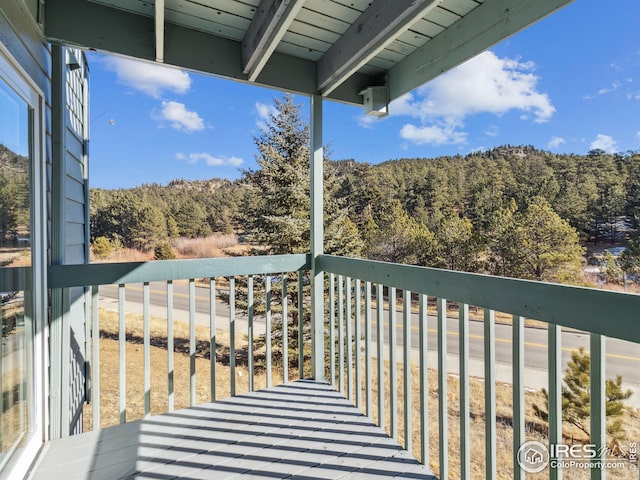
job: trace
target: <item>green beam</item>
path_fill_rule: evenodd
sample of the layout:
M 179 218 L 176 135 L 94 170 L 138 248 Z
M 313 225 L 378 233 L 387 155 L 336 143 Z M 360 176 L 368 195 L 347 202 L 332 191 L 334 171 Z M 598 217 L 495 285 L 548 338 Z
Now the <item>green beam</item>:
M 213 259 L 196 259 L 100 264 L 60 265 L 53 265 L 49 267 L 49 288 L 98 285 L 137 283 L 195 278 L 207 278 L 221 276 L 268 274 L 304 270 L 310 269 L 310 257 L 304 254 L 288 255 L 219 258 Z
M 124 55 L 147 61 L 156 61 L 156 47 L 154 18 L 84 0 L 46 0 L 45 35 L 48 41 Z M 242 50 L 241 42 L 165 22 L 164 64 L 189 69 L 249 83 L 248 76 L 243 73 Z M 285 54 L 274 52 L 255 81 L 257 85 L 308 95 L 317 93 L 316 65 L 313 61 Z M 368 75 L 356 74 L 348 83 L 325 98 L 355 105 L 362 105 L 362 98 L 359 93 L 363 87 L 375 83 Z
M 571 2 L 573 0 L 485 0 L 484 2 L 389 70 L 389 84 L 390 98 L 394 99 L 418 87 L 494 45 Z
M 573 328 L 640 343 L 640 330 L 636 325 L 637 313 L 640 309 L 640 295 L 587 288 L 460 272 L 326 255 L 322 255 L 319 260 L 320 268 L 324 271 L 359 278 L 363 280 L 430 295 L 538 320 L 566 327 Z
M 31 272 L 31 267 L 12 267 L 8 268 L 0 268 L 0 292 L 16 291 L 31 290 L 32 287 L 31 282 L 32 277 Z

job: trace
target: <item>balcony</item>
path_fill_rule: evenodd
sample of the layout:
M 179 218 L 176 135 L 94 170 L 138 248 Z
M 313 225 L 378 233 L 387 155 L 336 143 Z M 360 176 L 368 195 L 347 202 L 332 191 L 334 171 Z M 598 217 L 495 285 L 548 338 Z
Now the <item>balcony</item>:
M 307 286 L 311 259 L 304 255 L 166 261 L 129 264 L 99 264 L 49 267 L 51 289 L 86 288 L 92 320 L 89 338 L 91 417 L 84 421 L 94 431 L 51 441 L 32 478 L 409 478 L 525 478 L 525 473 L 514 454 L 529 436 L 526 426 L 525 320 L 546 329 L 549 412 L 546 444 L 563 444 L 562 407 L 562 329 L 585 331 L 589 338 L 591 399 L 590 444 L 606 447 L 605 337 L 640 343 L 640 332 L 633 324 L 640 302 L 637 295 L 324 255 L 316 261 L 325 291 L 318 300 Z M 143 384 L 141 420 L 131 421 L 131 395 L 127 390 L 127 323 L 132 289 L 141 290 L 142 338 L 137 340 L 142 351 L 139 380 Z M 113 371 L 101 371 L 99 330 L 104 287 L 116 285 L 118 365 Z M 506 414 L 495 393 L 505 385 L 504 371 L 498 378 L 496 354 L 496 317 L 511 330 L 509 390 L 512 407 Z M 168 333 L 162 344 L 168 359 L 165 371 L 152 362 L 151 318 L 163 311 Z M 188 373 L 175 368 L 174 322 L 188 321 Z M 117 426 L 105 428 L 100 406 L 117 394 Z M 188 376 L 188 405 L 176 411 L 177 376 Z M 470 358 L 470 342 L 479 340 L 470 331 L 470 322 L 481 327 L 482 359 Z M 152 375 L 166 378 L 166 391 L 153 393 Z M 225 354 L 215 353 L 221 331 L 228 332 Z M 100 379 L 117 379 L 117 393 L 104 390 Z M 176 308 L 177 286 L 185 289 L 186 306 Z M 321 325 L 312 325 L 314 302 L 322 308 Z M 208 329 L 208 346 L 196 338 L 196 327 Z M 200 379 L 205 378 L 206 403 L 199 404 Z M 593 467 L 590 478 L 602 478 L 606 471 Z M 559 478 L 560 470 L 546 468 L 549 478 Z M 208 279 L 206 287 L 196 287 L 196 279 Z M 480 416 L 470 405 L 483 404 Z M 633 457 L 619 458 L 632 468 Z M 598 459 L 606 458 L 606 449 L 598 449 Z M 218 375 L 228 371 L 228 386 Z M 222 295 L 229 304 L 216 301 Z

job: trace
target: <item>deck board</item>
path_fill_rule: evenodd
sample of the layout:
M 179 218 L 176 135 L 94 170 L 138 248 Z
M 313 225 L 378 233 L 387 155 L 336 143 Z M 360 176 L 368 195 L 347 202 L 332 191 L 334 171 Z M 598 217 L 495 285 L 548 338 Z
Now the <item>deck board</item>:
M 402 478 L 421 479 L 436 479 L 428 470 L 330 386 L 324 383 L 305 380 L 291 383 L 117 426 L 50 442 L 32 478 L 36 480 L 63 478 L 70 480 L 113 480 L 117 479 L 160 480 L 293 479 L 297 480 Z

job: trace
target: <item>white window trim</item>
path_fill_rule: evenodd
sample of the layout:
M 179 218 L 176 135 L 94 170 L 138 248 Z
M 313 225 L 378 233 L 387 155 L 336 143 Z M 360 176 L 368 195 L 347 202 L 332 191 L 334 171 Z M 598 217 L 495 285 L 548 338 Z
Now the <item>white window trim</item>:
M 30 438 L 15 461 L 10 478 L 22 478 L 26 476 L 31 465 L 47 438 L 48 412 L 47 387 L 48 381 L 46 360 L 48 356 L 47 292 L 46 187 L 46 169 L 45 142 L 46 122 L 44 113 L 45 101 L 43 92 L 14 58 L 4 45 L 0 41 L 0 78 L 16 91 L 19 96 L 26 102 L 33 112 L 30 128 L 31 166 L 32 176 L 31 180 L 32 224 L 32 296 L 34 331 L 33 346 L 33 365 L 34 431 Z

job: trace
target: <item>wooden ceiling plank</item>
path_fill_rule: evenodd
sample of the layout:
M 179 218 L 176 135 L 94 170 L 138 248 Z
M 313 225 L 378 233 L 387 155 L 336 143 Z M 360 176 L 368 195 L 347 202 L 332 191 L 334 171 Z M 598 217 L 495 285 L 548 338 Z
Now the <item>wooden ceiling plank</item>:
M 318 88 L 322 95 L 328 95 L 351 75 L 365 65 L 403 32 L 410 28 L 415 22 L 437 7 L 440 1 L 432 0 L 376 0 L 348 29 L 331 47 L 323 56 L 318 63 Z
M 255 13 L 242 41 L 242 53 L 243 71 L 248 77 L 249 81 L 255 81 L 303 5 L 303 0 L 262 0 Z
M 392 100 L 420 86 L 526 27 L 572 2 L 574 0 L 485 0 L 484 2 L 452 25 L 389 70 L 389 93 Z

